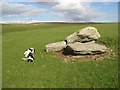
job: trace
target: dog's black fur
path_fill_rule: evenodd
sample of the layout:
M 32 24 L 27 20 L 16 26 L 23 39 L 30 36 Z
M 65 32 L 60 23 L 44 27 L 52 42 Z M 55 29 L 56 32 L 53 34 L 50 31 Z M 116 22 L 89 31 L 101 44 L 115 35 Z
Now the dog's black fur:
M 33 61 L 32 59 L 28 59 L 28 62 L 33 62 L 34 59 L 35 61 L 35 59 L 32 53 L 29 53 L 28 58 L 33 58 Z

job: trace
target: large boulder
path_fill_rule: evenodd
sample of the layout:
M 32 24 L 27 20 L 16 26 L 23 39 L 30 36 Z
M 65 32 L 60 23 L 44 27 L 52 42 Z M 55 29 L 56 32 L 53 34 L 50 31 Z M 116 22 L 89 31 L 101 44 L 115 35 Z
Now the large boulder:
M 80 31 L 75 32 L 67 37 L 66 36 L 65 41 L 69 44 L 76 42 L 80 42 L 84 43 L 87 42 L 96 41 L 100 36 L 100 35 L 96 28 L 94 27 L 87 27 L 85 28 L 78 30 Z
M 60 51 L 64 48 L 66 48 L 66 42 L 65 41 L 61 41 L 59 42 L 51 43 L 46 45 L 45 48 L 46 46 L 46 52 L 56 51 Z
M 98 39 L 99 37 L 100 39 L 100 34 L 99 33 L 95 27 L 87 27 L 85 28 L 84 28 L 78 31 L 77 36 L 80 38 L 79 41 L 84 43 L 85 42 L 94 41 Z
M 72 54 L 76 55 L 85 54 L 83 55 L 90 54 L 100 54 L 105 52 L 107 48 L 105 46 L 97 44 L 93 41 L 91 42 L 84 43 L 76 42 L 72 44 L 68 44 L 66 48 L 64 49 L 64 53 L 67 54 Z

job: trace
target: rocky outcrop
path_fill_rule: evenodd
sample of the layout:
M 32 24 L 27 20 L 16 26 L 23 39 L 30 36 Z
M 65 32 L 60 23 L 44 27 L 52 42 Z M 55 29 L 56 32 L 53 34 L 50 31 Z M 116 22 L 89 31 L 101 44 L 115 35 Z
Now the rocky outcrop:
M 65 41 L 61 41 L 59 42 L 51 43 L 46 45 L 45 48 L 46 46 L 46 52 L 56 51 L 60 51 L 64 48 L 66 48 L 66 42 Z
M 49 43 L 51 44 L 46 45 L 46 50 L 47 52 L 56 51 L 63 51 L 65 55 L 66 54 L 71 54 L 76 55 L 85 54 L 83 55 L 88 54 L 99 54 L 104 53 L 107 49 L 108 48 L 104 46 L 99 44 L 95 43 L 96 40 L 101 37 L 99 33 L 95 27 L 87 27 L 85 28 L 78 30 L 80 31 L 75 32 L 67 37 L 66 37 L 64 41 L 53 43 Z

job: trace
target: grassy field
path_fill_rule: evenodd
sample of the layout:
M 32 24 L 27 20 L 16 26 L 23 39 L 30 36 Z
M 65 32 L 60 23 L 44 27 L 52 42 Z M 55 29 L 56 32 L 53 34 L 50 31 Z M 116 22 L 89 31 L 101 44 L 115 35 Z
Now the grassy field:
M 113 88 L 118 87 L 118 59 L 117 55 L 118 43 L 118 24 L 116 23 L 102 24 L 59 24 L 55 23 L 57 24 L 35 24 L 21 25 L 3 25 L 2 48 L 2 61 L 3 65 L 2 70 L 3 68 L 2 77 L 2 87 L 5 88 L 94 88 Z M 101 38 L 96 42 L 104 44 L 108 47 L 112 49 L 116 52 L 116 56 L 112 56 L 103 60 L 93 61 L 89 60 L 91 61 L 73 62 L 75 63 L 69 62 L 65 63 L 60 57 L 55 56 L 51 53 L 47 53 L 43 50 L 45 50 L 45 45 L 49 43 L 62 40 L 70 34 L 86 26 L 95 26 L 101 34 Z M 29 63 L 22 61 L 23 53 L 28 48 L 33 46 L 36 50 L 35 57 L 36 59 L 34 63 Z

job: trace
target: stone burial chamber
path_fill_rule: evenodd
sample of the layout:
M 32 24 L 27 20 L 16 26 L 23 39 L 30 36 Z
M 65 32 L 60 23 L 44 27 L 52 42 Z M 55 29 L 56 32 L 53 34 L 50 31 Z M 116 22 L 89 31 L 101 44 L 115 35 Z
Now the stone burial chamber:
M 70 55 L 84 55 L 88 54 L 86 55 L 91 54 L 89 55 L 101 54 L 105 52 L 106 52 L 107 48 L 106 46 L 98 44 L 96 42 L 101 36 L 95 27 L 87 27 L 82 29 L 81 29 L 66 37 L 65 40 L 53 43 L 50 43 L 45 46 L 46 48 L 46 52 L 57 52 L 61 51 L 65 54 Z

